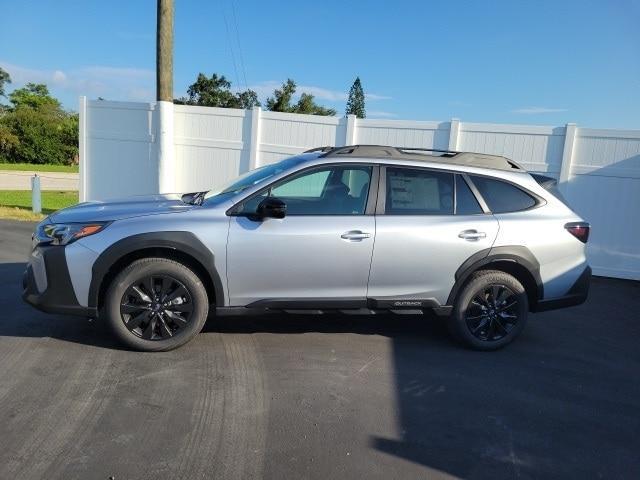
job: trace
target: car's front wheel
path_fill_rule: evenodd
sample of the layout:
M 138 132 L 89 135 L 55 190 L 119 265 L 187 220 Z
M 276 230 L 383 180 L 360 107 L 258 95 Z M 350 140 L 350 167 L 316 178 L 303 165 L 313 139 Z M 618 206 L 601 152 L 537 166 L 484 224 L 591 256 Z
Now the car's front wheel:
M 116 276 L 107 291 L 104 306 L 107 321 L 115 335 L 130 348 L 145 351 L 164 351 L 176 348 L 187 342 L 200 332 L 206 321 L 209 308 L 207 292 L 200 278 L 186 265 L 169 259 L 156 257 L 141 259 L 133 262 Z
M 454 337 L 467 346 L 479 350 L 493 350 L 503 347 L 515 339 L 523 330 L 527 321 L 528 309 L 528 302 L 527 295 L 521 283 L 511 275 L 501 271 L 491 270 L 486 270 L 475 273 L 459 294 L 452 315 L 449 319 L 450 330 Z

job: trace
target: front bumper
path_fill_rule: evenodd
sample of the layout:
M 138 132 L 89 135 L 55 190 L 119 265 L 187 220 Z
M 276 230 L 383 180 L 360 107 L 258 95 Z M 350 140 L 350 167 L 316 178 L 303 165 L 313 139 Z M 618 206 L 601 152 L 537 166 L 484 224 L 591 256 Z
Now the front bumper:
M 591 267 L 587 266 L 583 272 L 576 281 L 567 293 L 567 294 L 562 297 L 538 301 L 536 307 L 531 311 L 539 312 L 579 305 L 585 302 L 588 296 L 591 277 Z
M 96 317 L 96 308 L 82 307 L 78 302 L 71 281 L 65 257 L 65 246 L 36 246 L 32 252 L 29 263 L 23 275 L 22 285 L 23 289 L 23 300 L 38 309 L 45 312 L 50 313 Z

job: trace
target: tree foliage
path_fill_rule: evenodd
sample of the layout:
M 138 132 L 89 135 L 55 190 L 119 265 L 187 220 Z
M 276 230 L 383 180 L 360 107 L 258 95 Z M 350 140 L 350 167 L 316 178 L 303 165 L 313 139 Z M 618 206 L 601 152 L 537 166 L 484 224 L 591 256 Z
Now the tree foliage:
M 346 109 L 346 115 L 356 115 L 357 118 L 366 118 L 365 103 L 365 97 L 363 88 L 360 80 L 357 76 L 350 89 Z
M 188 97 L 184 97 L 174 100 L 174 103 L 181 104 L 227 108 L 251 109 L 255 106 L 260 106 L 256 92 L 249 89 L 243 92 L 233 93 L 231 90 L 231 82 L 226 79 L 224 75 L 219 76 L 214 73 L 210 78 L 200 72 L 195 82 L 189 86 L 187 91 Z
M 228 108 L 250 109 L 261 105 L 256 92 L 250 89 L 235 93 L 231 89 L 231 83 L 224 75 L 212 74 L 210 78 L 200 72 L 195 82 L 188 87 L 187 96 L 175 99 L 173 103 L 180 104 Z M 266 108 L 271 111 L 331 116 L 337 114 L 334 109 L 326 108 L 316 104 L 312 94 L 303 93 L 296 103 L 292 103 L 296 90 L 296 83 L 289 78 L 280 88 L 274 91 L 274 96 L 267 99 Z
M 23 88 L 17 89 L 9 94 L 9 99 L 15 109 L 23 107 L 29 107 L 36 110 L 50 108 L 59 110 L 61 106 L 59 101 L 50 95 L 47 86 L 43 84 L 27 83 Z
M 5 162 L 17 163 L 21 162 L 41 164 L 47 163 L 60 164 L 70 164 L 76 160 L 78 152 L 78 114 L 64 111 L 59 101 L 50 95 L 46 85 L 30 83 L 24 87 L 13 91 L 9 96 L 11 104 L 0 117 L 0 161 Z
M 326 116 L 335 116 L 336 110 L 320 106 L 316 104 L 313 95 L 306 93 L 302 93 L 297 103 L 292 105 L 291 102 L 296 91 L 296 84 L 292 79 L 288 79 L 280 89 L 274 90 L 274 96 L 267 99 L 266 104 L 267 110 L 280 112 L 306 114 Z
M 5 88 L 5 84 L 7 84 L 11 83 L 11 79 L 9 73 L 4 70 L 0 67 L 0 97 L 5 96 L 6 96 L 4 88 Z

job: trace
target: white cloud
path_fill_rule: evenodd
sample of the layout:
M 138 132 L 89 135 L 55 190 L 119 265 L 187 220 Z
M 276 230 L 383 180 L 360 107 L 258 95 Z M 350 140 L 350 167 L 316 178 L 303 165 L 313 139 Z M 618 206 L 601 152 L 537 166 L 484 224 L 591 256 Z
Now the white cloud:
M 330 90 L 315 86 L 300 85 L 297 89 L 297 93 L 307 93 L 312 95 L 316 98 L 322 100 L 338 102 L 347 100 L 347 95 L 345 92 L 337 91 Z
M 151 70 L 125 67 L 97 66 L 87 66 L 65 71 L 59 69 L 53 70 L 35 69 L 0 61 L 0 66 L 9 73 L 12 79 L 12 86 L 17 88 L 29 82 L 47 84 L 51 90 L 61 90 L 71 93 L 76 96 L 85 95 L 92 98 L 101 97 L 116 100 L 149 101 L 153 99 L 155 72 Z
M 47 84 L 55 95 L 63 91 L 76 97 L 82 95 L 92 98 L 102 97 L 109 100 L 150 101 L 154 100 L 155 82 L 155 74 L 153 70 L 128 67 L 119 67 L 95 65 L 85 66 L 67 70 L 55 69 L 56 70 L 36 69 L 10 63 L 0 60 L 0 66 L 10 74 L 12 79 L 12 87 L 19 88 L 29 82 Z M 346 102 L 348 96 L 346 92 L 328 89 L 312 85 L 297 85 L 296 98 L 303 93 L 312 94 L 317 100 L 337 103 Z M 248 87 L 256 92 L 262 100 L 273 95 L 274 90 L 281 87 L 282 82 L 274 81 L 264 81 Z M 392 97 L 376 94 L 366 94 L 366 99 L 370 101 L 387 100 Z M 389 117 L 394 115 L 388 112 L 379 112 L 379 116 Z M 181 96 L 180 92 L 175 96 Z M 239 86 L 235 85 L 234 90 Z
M 565 112 L 569 110 L 562 108 L 556 108 L 538 107 L 532 106 L 534 107 L 526 107 L 518 109 L 512 110 L 512 113 L 525 114 L 537 114 L 554 113 Z
M 62 83 L 66 82 L 67 78 L 64 72 L 60 71 L 61 70 L 57 70 L 53 72 L 52 78 L 55 83 Z
M 391 112 L 383 111 L 367 111 L 367 118 L 377 117 L 378 118 L 392 118 L 397 117 L 397 114 Z
M 126 99 L 133 101 L 142 101 L 140 102 L 148 101 L 153 101 L 155 94 L 154 88 L 134 87 L 126 90 Z
M 377 100 L 389 100 L 393 98 L 389 96 L 375 94 L 365 93 L 365 98 L 368 100 L 376 101 Z
M 313 95 L 316 99 L 334 102 L 345 102 L 348 97 L 348 93 L 342 91 L 332 90 L 316 86 L 308 85 L 297 85 L 296 92 L 296 97 L 303 93 L 307 93 Z M 271 80 L 248 86 L 248 88 L 255 91 L 260 98 L 266 98 L 273 95 L 274 90 L 280 88 L 283 82 L 280 82 Z M 374 101 L 391 99 L 391 97 L 382 95 L 365 93 L 366 100 Z

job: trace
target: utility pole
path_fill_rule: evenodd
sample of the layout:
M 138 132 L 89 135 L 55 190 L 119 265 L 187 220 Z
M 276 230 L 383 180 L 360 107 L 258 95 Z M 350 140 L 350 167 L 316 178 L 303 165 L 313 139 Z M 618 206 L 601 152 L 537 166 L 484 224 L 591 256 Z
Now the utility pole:
M 174 0 L 157 0 L 157 32 L 156 55 L 156 66 L 158 125 L 157 149 L 158 153 L 158 185 L 159 193 L 171 193 L 175 191 L 174 143 L 173 134 L 174 128 L 173 95 L 173 43 L 174 21 Z

